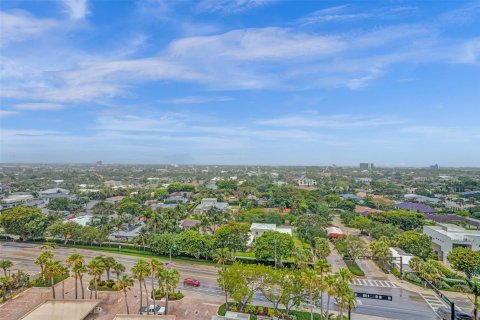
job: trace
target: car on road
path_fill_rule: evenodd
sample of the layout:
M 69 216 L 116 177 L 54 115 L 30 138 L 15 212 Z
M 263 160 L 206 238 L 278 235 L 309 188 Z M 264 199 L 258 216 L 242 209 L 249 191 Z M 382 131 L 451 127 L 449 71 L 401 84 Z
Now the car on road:
M 163 315 L 165 314 L 165 307 L 162 307 L 158 305 L 155 305 L 151 304 L 153 305 L 142 307 L 139 311 L 139 313 L 142 315 L 152 314 Z
M 448 307 L 441 307 L 437 309 L 437 314 L 444 320 L 450 320 L 451 318 L 451 309 Z M 454 315 L 454 319 L 457 320 L 473 320 L 472 316 L 456 309 Z
M 200 285 L 200 281 L 192 278 L 185 278 L 183 284 L 184 282 L 184 285 L 199 287 Z
M 170 268 L 175 267 L 175 263 L 173 262 L 165 262 L 164 265 L 166 268 Z

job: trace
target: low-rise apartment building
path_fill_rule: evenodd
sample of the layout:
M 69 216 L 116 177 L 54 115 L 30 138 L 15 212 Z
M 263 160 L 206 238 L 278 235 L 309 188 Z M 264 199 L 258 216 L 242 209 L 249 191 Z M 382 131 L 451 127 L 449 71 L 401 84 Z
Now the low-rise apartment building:
M 446 262 L 448 254 L 455 248 L 460 246 L 475 250 L 480 250 L 480 230 L 468 230 L 456 225 L 450 224 L 440 224 L 433 226 L 423 226 L 423 233 L 430 237 L 432 241 L 432 249 L 437 254 L 439 259 Z

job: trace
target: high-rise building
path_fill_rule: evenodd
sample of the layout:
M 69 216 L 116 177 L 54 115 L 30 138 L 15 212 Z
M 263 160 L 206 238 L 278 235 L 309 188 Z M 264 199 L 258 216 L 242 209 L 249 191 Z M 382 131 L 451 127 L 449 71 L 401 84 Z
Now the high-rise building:
M 374 168 L 374 163 L 370 163 L 370 169 L 373 170 Z
M 360 169 L 363 170 L 368 170 L 369 168 L 369 163 L 360 163 Z

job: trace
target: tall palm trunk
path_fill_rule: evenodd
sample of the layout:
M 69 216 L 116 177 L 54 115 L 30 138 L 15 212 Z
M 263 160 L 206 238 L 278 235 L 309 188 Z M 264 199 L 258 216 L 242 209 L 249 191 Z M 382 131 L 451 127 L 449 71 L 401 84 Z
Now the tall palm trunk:
M 165 289 L 165 315 L 169 314 L 168 313 L 168 308 L 169 296 L 169 292 L 167 290 L 167 286 Z
M 65 291 L 64 288 L 65 290 L 64 284 L 65 278 L 62 282 L 62 298 L 64 301 L 65 297 Z
M 95 292 L 95 299 L 97 299 L 97 279 L 95 276 L 94 280 Z
M 137 279 L 139 280 L 140 294 L 140 310 L 141 310 L 143 306 L 143 302 L 142 287 L 142 281 L 141 279 Z
M 54 277 L 52 276 L 50 277 L 51 285 L 53 299 L 56 299 L 55 291 L 54 282 Z
M 82 278 L 84 278 L 80 275 L 77 276 L 79 276 L 79 280 L 82 292 L 82 299 L 84 299 L 84 291 L 83 282 Z
M 127 297 L 127 292 L 124 288 L 123 292 L 124 291 L 125 302 L 127 311 L 127 314 L 130 314 L 128 302 Z
M 154 279 L 155 279 L 152 271 L 152 279 L 151 279 L 152 281 L 151 290 L 152 288 L 151 293 L 152 293 L 153 305 L 156 306 L 156 298 L 154 284 Z M 154 314 L 157 314 L 156 309 L 154 309 Z
M 78 289 L 77 291 L 78 285 L 78 276 L 75 272 L 75 299 L 78 299 Z
M 144 277 L 143 282 L 145 291 L 146 299 L 146 303 L 147 309 L 149 306 L 149 300 L 147 288 L 145 279 Z M 150 313 L 149 310 L 148 308 L 147 312 L 148 315 Z
M 478 296 L 479 295 L 475 294 L 474 301 L 474 319 L 477 320 L 478 318 Z
M 328 293 L 327 296 L 327 303 L 326 316 L 328 320 L 328 318 L 330 309 L 330 305 L 331 297 Z

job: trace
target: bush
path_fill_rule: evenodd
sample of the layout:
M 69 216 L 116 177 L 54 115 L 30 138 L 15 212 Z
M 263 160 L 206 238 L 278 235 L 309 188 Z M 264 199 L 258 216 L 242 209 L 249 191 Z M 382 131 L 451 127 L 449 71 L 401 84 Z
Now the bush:
M 109 280 L 105 280 L 97 281 L 97 290 L 100 291 L 118 291 L 117 286 L 116 288 L 115 281 L 111 279 Z M 89 288 L 90 290 L 94 290 L 95 288 L 93 279 L 91 279 L 89 283 Z
M 444 281 L 440 279 L 436 279 L 435 281 L 435 285 L 438 289 L 445 290 L 450 290 L 451 288 L 451 286 Z
M 355 261 L 349 260 L 345 260 L 347 267 L 353 275 L 360 276 L 365 276 L 365 274 L 361 268 L 357 265 Z
M 170 292 L 168 296 L 169 300 L 173 301 L 176 300 L 180 300 L 185 296 L 179 291 L 175 292 Z M 155 291 L 155 299 L 158 300 L 159 300 L 165 297 L 165 294 L 162 288 L 161 288 L 153 290 Z M 151 298 L 153 298 L 153 291 L 151 294 Z
M 400 271 L 396 268 L 395 267 L 391 269 L 391 273 L 397 277 L 401 277 Z
M 409 272 L 410 273 L 406 273 L 404 278 L 408 281 L 412 282 L 416 284 L 422 285 L 424 283 L 423 281 L 417 274 Z
M 50 278 L 45 278 L 39 277 L 31 281 L 31 285 L 35 287 L 50 287 L 51 285 Z M 54 278 L 54 284 L 56 284 L 67 278 L 66 276 L 62 278 L 61 276 L 57 275 L 55 275 Z

